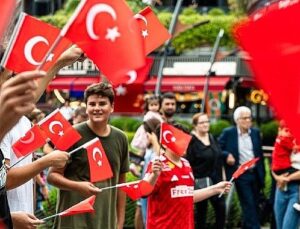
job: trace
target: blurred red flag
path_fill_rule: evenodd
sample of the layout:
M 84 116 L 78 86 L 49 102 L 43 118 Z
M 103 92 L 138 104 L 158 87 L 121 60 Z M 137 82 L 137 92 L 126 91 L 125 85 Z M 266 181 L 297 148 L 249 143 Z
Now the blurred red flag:
M 95 203 L 96 195 L 94 195 L 82 201 L 75 205 L 64 211 L 59 214 L 61 216 L 68 216 L 77 214 L 88 213 L 94 213 L 95 211 L 93 207 L 94 203 Z
M 41 128 L 51 140 L 58 150 L 66 150 L 68 149 L 74 144 L 81 139 L 80 135 L 77 131 L 63 116 L 60 112 L 58 108 L 42 120 L 39 123 L 39 124 Z
M 185 153 L 189 143 L 191 139 L 191 135 L 187 134 L 171 125 L 166 123 L 161 123 L 161 128 L 160 143 L 171 150 L 176 154 L 179 156 L 181 156 Z
M 59 34 L 60 30 L 48 24 L 28 15 L 24 13 L 21 13 L 18 24 L 17 24 L 11 43 L 6 50 L 2 61 L 4 67 L 13 71 L 16 72 L 28 71 L 36 69 L 40 64 Z M 42 69 L 46 71 L 53 65 L 63 51 L 65 51 L 72 43 L 65 38 L 63 38 L 49 56 L 45 64 Z
M 13 13 L 16 5 L 16 1 L 14 0 L 2 0 L 1 2 L 1 6 L 0 23 L 0 40 L 5 31 Z
M 171 36 L 166 28 L 161 23 L 150 7 L 147 7 L 134 16 L 134 18 L 138 21 L 140 29 L 140 33 L 143 38 L 144 41 L 144 45 L 145 55 L 147 55 L 154 50 L 164 43 L 166 41 L 171 38 Z
M 239 166 L 239 168 L 233 173 L 232 178 L 236 179 L 250 168 L 256 164 L 256 163 L 259 159 L 260 158 L 255 158 L 253 159 L 252 159 L 246 162 Z
M 300 1 L 279 1 L 252 14 L 250 18 L 241 24 L 238 25 L 234 33 L 235 37 L 241 48 L 247 52 L 250 58 L 249 62 L 258 83 L 264 91 L 268 93 L 271 105 L 275 108 L 277 116 L 284 119 L 295 137 L 300 141 L 300 130 L 297 125 L 300 118 L 300 67 L 299 63 L 300 55 L 300 33 L 298 29 L 299 25 L 298 19 L 300 10 Z
M 108 179 L 112 177 L 113 177 L 113 173 L 111 169 L 110 165 L 105 152 L 103 148 L 101 143 L 98 138 L 96 138 L 84 144 L 83 146 L 87 151 L 88 158 L 89 162 L 90 172 L 90 181 L 92 182 L 96 182 Z
M 38 125 L 34 125 L 25 135 L 25 136 L 21 138 L 11 146 L 17 158 L 24 156 L 25 156 L 31 153 L 35 150 L 43 146 L 46 142 L 47 137 L 46 137 L 44 132 L 42 131 Z
M 120 186 L 118 187 L 127 194 L 132 200 L 136 200 L 148 195 L 153 191 L 153 186 L 148 182 L 144 180 L 141 180 L 137 182 L 128 183 L 124 183 L 124 185 Z
M 81 0 L 74 14 L 62 31 L 62 35 L 68 38 L 79 46 L 107 77 L 115 84 L 125 83 L 127 80 L 126 73 L 133 69 L 137 69 L 144 65 L 144 54 L 142 41 L 142 37 L 140 36 L 137 22 L 133 19 L 133 14 L 124 0 Z

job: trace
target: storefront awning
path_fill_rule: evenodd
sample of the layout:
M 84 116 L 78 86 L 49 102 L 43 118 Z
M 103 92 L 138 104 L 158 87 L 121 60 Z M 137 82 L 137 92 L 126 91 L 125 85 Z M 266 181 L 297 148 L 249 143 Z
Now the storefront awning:
M 50 90 L 58 89 L 61 90 L 66 89 L 64 90 L 77 91 L 83 91 L 87 88 L 86 87 L 94 83 L 100 82 L 100 77 L 79 77 L 74 76 L 70 77 L 58 77 L 52 80 L 49 85 L 47 89 Z
M 179 92 L 185 92 L 202 91 L 204 88 L 205 80 L 206 82 L 205 77 L 164 77 L 162 80 L 161 87 L 161 91 L 164 92 L 168 91 Z M 209 83 L 209 88 L 207 88 L 211 91 L 219 91 L 223 90 L 230 78 L 228 77 L 213 77 L 215 78 L 210 78 Z M 145 82 L 144 87 L 145 91 L 154 91 L 157 83 L 157 78 L 155 77 Z

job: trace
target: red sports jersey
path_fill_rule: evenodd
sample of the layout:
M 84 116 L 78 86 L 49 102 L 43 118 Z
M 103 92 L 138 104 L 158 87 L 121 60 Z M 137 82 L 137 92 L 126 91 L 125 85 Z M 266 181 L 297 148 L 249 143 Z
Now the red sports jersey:
M 183 165 L 181 168 L 175 165 L 165 156 L 161 156 L 163 166 L 162 171 L 155 185 L 153 192 L 148 198 L 147 221 L 147 229 L 168 229 L 172 228 L 189 229 L 194 229 L 193 201 L 194 183 L 194 179 L 189 162 L 185 159 L 181 159 Z M 149 163 L 148 170 L 145 176 L 150 172 L 152 163 Z

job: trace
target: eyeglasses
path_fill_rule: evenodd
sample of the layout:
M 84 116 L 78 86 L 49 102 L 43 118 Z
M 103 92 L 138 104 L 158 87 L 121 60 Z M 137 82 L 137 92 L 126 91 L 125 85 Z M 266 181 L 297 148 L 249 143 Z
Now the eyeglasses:
M 240 117 L 239 119 L 246 120 L 249 119 L 247 120 L 252 120 L 252 117 L 250 116 L 244 116 L 246 117 Z
M 204 124 L 209 124 L 211 122 L 208 120 L 206 121 L 197 122 L 197 124 L 201 125 Z

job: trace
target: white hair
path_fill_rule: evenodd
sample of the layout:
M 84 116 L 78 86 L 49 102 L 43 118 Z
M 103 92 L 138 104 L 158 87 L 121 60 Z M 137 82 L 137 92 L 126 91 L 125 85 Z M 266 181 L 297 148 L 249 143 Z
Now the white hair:
M 251 116 L 251 109 L 245 106 L 241 106 L 237 108 L 236 108 L 233 115 L 234 120 L 237 124 L 237 121 L 240 117 L 242 112 L 243 113 L 250 113 Z

